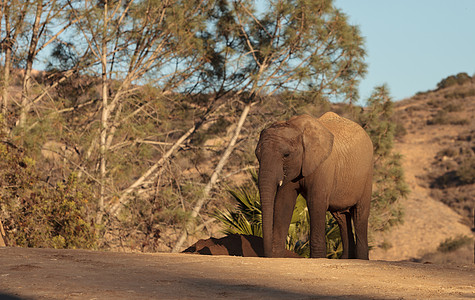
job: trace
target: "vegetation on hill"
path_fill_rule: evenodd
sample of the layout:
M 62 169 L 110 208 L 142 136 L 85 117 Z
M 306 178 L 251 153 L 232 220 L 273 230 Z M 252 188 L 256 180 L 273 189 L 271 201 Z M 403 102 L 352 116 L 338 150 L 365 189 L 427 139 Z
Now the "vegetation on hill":
M 448 87 L 456 85 L 462 85 L 468 82 L 472 82 L 472 79 L 467 73 L 463 72 L 461 73 L 457 73 L 459 74 L 449 76 L 443 79 L 437 84 L 437 88 L 440 89 L 448 88 Z

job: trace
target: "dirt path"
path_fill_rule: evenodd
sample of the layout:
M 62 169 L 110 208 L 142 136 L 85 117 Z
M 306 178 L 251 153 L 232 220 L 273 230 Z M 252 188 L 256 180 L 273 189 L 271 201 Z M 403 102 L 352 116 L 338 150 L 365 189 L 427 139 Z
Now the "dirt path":
M 362 261 L 315 259 L 275 259 L 220 256 L 205 256 L 186 254 L 133 254 L 71 250 L 0 248 L 0 298 L 19 299 L 225 299 L 395 299 L 451 299 L 475 297 L 475 265 L 457 266 L 428 265 L 404 262 Z
M 403 166 L 406 178 L 411 191 L 407 199 L 402 200 L 402 204 L 405 208 L 405 222 L 401 225 L 380 237 L 376 237 L 376 245 L 386 241 L 392 246 L 388 249 L 377 248 L 371 252 L 370 259 L 395 260 L 404 260 L 422 256 L 427 253 L 436 252 L 439 244 L 449 238 L 454 238 L 461 235 L 472 236 L 470 228 L 460 223 L 461 217 L 446 205 L 433 199 L 430 195 L 430 189 L 423 184 L 419 178 L 424 175 L 429 168 L 432 160 L 440 149 L 440 145 L 434 141 L 434 137 L 441 136 L 440 127 L 425 128 L 424 132 L 411 133 L 404 137 L 404 142 L 396 143 L 396 151 L 403 155 Z

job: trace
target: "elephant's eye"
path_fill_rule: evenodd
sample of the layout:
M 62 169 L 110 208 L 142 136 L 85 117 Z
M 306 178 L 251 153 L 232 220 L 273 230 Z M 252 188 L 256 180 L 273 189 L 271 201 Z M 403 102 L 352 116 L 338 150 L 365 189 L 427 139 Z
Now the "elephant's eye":
M 290 153 L 284 153 L 283 156 L 285 158 L 289 157 L 290 155 Z

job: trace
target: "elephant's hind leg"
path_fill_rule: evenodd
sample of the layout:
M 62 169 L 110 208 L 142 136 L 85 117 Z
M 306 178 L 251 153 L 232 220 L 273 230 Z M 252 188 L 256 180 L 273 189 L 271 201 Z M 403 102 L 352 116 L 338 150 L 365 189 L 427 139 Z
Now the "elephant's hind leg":
M 355 258 L 355 244 L 353 232 L 352 228 L 351 215 L 347 212 L 332 212 L 332 214 L 336 220 L 339 226 L 341 238 L 342 240 L 343 252 L 341 257 L 342 259 Z
M 356 243 L 356 258 L 361 259 L 369 259 L 368 240 L 367 234 L 368 230 L 368 220 L 370 211 L 371 191 L 371 180 L 367 185 L 364 193 L 362 197 L 360 202 L 355 206 L 352 213 L 353 217 L 355 231 Z
M 355 216 L 354 222 L 355 224 L 356 248 L 356 253 L 355 257 L 358 259 L 369 259 L 367 231 L 368 227 L 369 208 L 361 207 L 356 207 L 354 216 Z

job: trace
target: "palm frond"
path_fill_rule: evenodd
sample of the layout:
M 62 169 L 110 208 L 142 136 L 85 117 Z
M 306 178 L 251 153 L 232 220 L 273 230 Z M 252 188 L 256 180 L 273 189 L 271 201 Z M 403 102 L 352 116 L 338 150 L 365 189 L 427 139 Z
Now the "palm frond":
M 257 186 L 258 179 L 256 171 L 250 171 L 251 178 L 250 183 L 241 186 L 235 189 L 229 189 L 229 194 L 235 201 L 237 205 L 234 209 L 217 210 L 214 216 L 224 227 L 223 233 L 228 234 L 233 234 L 252 235 L 262 237 L 262 212 L 259 194 Z M 309 238 L 310 222 L 306 199 L 300 195 L 297 199 L 292 218 L 286 243 L 287 249 L 293 251 L 301 256 L 306 257 L 310 256 Z M 326 216 L 326 232 L 327 254 L 327 258 L 338 258 L 342 252 L 342 245 L 338 225 L 329 212 Z

